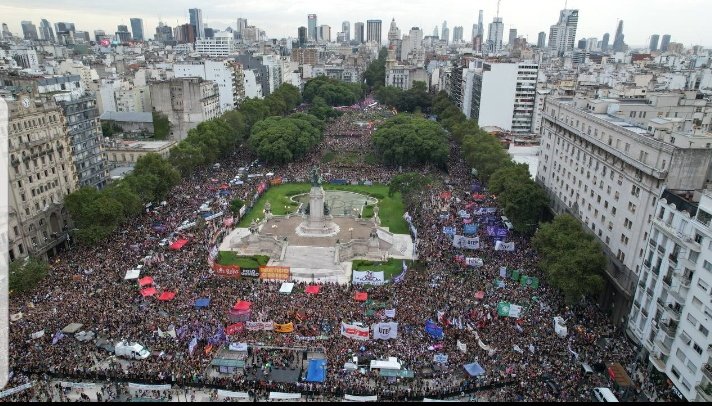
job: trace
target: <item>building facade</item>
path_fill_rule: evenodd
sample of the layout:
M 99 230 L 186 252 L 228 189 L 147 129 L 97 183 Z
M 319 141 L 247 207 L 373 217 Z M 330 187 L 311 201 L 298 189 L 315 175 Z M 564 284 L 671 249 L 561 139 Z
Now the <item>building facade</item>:
M 8 135 L 9 159 L 10 167 L 8 173 L 9 178 L 8 241 L 9 255 L 11 261 L 32 255 L 45 259 L 55 254 L 58 247 L 66 241 L 70 230 L 68 214 L 63 205 L 64 197 L 76 189 L 77 179 L 69 141 L 67 136 L 65 120 L 61 108 L 50 99 L 43 99 L 27 93 L 18 95 L 16 100 L 8 101 L 9 118 Z
M 214 34 L 213 38 L 199 39 L 195 41 L 195 51 L 200 54 L 212 57 L 226 57 L 230 55 L 234 52 L 234 37 L 232 33 L 221 31 Z
M 130 21 L 131 29 L 132 33 L 132 37 L 134 41 L 145 41 L 144 34 L 144 26 L 143 19 L 139 18 L 131 18 Z
M 711 294 L 712 280 L 712 194 L 711 190 L 693 191 L 665 190 L 657 204 L 643 258 L 639 261 L 642 270 L 628 323 L 628 330 L 642 346 L 641 352 L 651 368 L 665 374 L 687 401 L 712 401 L 712 371 L 710 367 L 710 350 L 712 343 L 709 320 L 712 316 Z
M 217 84 L 211 81 L 204 80 L 198 77 L 185 77 L 172 79 L 167 81 L 153 82 L 150 85 L 151 98 L 154 110 L 166 115 L 171 125 L 171 138 L 182 141 L 187 135 L 188 131 L 196 127 L 199 123 L 219 116 L 221 111 L 220 107 L 219 88 Z
M 546 97 L 541 127 L 542 146 L 537 179 L 549 196 L 552 210 L 557 213 L 568 213 L 579 219 L 588 231 L 596 236 L 608 257 L 607 284 L 599 299 L 599 305 L 609 313 L 614 324 L 624 326 L 640 271 L 639 261 L 647 244 L 649 231 L 657 201 L 664 187 L 679 189 L 696 189 L 705 183 L 711 158 L 709 139 L 689 134 L 668 135 L 665 131 L 652 132 L 608 113 L 613 102 L 609 100 L 580 99 Z
M 382 20 L 367 20 L 366 25 L 366 42 L 374 42 L 380 45 L 382 40 Z
M 568 52 L 572 52 L 574 48 L 576 34 L 578 21 L 578 10 L 572 9 L 565 9 L 560 11 L 560 17 L 558 22 L 550 27 L 549 42 L 549 49 L 561 56 Z

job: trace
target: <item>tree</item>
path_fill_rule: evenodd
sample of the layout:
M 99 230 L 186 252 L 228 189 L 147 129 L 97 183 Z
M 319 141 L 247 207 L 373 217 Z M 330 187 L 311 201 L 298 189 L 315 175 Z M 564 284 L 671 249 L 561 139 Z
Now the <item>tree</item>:
M 469 135 L 464 137 L 462 145 L 462 152 L 466 162 L 478 171 L 478 177 L 482 182 L 487 182 L 489 178 L 497 169 L 510 162 L 510 158 L 497 139 L 493 136 L 485 132 L 481 131 L 474 135 Z
M 49 264 L 39 259 L 32 257 L 28 257 L 23 259 L 19 259 L 10 263 L 9 270 L 9 274 L 8 287 L 11 292 L 24 292 L 32 289 L 43 279 L 47 276 L 49 269 Z
M 178 169 L 182 175 L 187 176 L 191 174 L 198 166 L 204 163 L 204 157 L 201 150 L 196 146 L 186 142 L 181 142 L 171 149 L 169 159 L 172 165 Z
M 396 193 L 400 193 L 404 196 L 410 193 L 422 191 L 433 183 L 433 179 L 429 177 L 416 172 L 407 172 L 393 177 L 389 184 L 389 189 L 388 193 L 389 197 L 394 195 Z
M 321 96 L 315 96 L 309 109 L 309 114 L 314 116 L 322 120 L 326 120 L 340 116 L 342 113 L 327 104 Z
M 148 153 L 138 159 L 134 167 L 133 174 L 137 176 L 146 175 L 155 175 L 159 182 L 155 185 L 154 192 L 157 199 L 164 199 L 168 192 L 173 186 L 177 185 L 180 179 L 180 174 L 169 162 L 156 153 Z
M 598 294 L 604 286 L 603 272 L 606 265 L 606 261 L 599 244 L 594 237 L 583 230 L 580 223 L 572 216 L 565 214 L 556 217 L 553 222 L 544 224 L 539 229 L 532 240 L 532 243 L 539 253 L 540 259 L 539 266 L 545 273 L 549 282 L 563 292 L 567 303 L 572 304 L 580 300 L 582 296 Z
M 240 111 L 243 115 L 245 122 L 246 130 L 250 131 L 253 125 L 269 116 L 270 112 L 269 108 L 264 101 L 256 98 L 252 99 L 247 98 L 240 106 Z
M 388 53 L 388 48 L 382 47 L 380 51 L 377 59 L 371 62 L 364 73 L 364 79 L 369 88 L 373 88 L 385 85 L 385 65 Z
M 246 130 L 246 124 L 244 116 L 242 112 L 238 110 L 230 110 L 222 115 L 221 117 L 228 125 L 233 133 L 235 138 L 241 141 L 247 138 L 248 134 Z
M 351 105 L 360 100 L 363 95 L 363 90 L 360 84 L 342 82 L 325 76 L 319 76 L 309 80 L 304 86 L 303 96 L 305 101 L 312 102 L 315 97 L 322 97 L 327 105 L 334 106 Z
M 281 164 L 293 161 L 309 152 L 321 139 L 323 134 L 322 123 L 318 118 L 307 114 L 296 113 L 288 117 L 270 117 L 254 125 L 248 144 L 259 157 L 267 162 Z
M 446 133 L 439 124 L 421 117 L 408 114 L 400 114 L 386 121 L 373 135 L 372 140 L 377 153 L 384 163 L 400 165 L 411 165 L 431 163 L 440 166 L 445 166 L 449 152 Z
M 168 138 L 170 134 L 170 130 L 171 126 L 167 116 L 159 112 L 152 112 L 154 132 L 154 138 L 160 140 L 164 140 Z

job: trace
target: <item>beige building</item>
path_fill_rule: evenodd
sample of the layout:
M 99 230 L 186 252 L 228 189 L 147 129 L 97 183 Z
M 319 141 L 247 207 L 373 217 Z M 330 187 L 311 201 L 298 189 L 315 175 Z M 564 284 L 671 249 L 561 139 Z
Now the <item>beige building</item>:
M 29 255 L 45 258 L 56 253 L 56 248 L 66 241 L 70 229 L 68 214 L 63 205 L 64 197 L 76 189 L 77 177 L 62 109 L 51 100 L 37 99 L 27 94 L 20 94 L 16 99 L 8 102 L 9 114 L 9 177 L 8 248 L 11 261 Z
M 110 167 L 134 166 L 139 158 L 149 153 L 157 153 L 162 157 L 167 159 L 170 153 L 170 149 L 178 143 L 174 140 L 162 141 L 133 141 L 109 139 L 104 145 L 105 154 Z
M 155 82 L 150 85 L 153 109 L 167 116 L 171 125 L 171 138 L 181 140 L 185 138 L 189 130 L 195 128 L 199 123 L 220 116 L 220 103 L 217 83 L 196 77 L 185 77 L 172 79 L 168 81 Z
M 608 276 L 609 283 L 599 301 L 611 315 L 616 324 L 624 322 L 629 310 L 641 270 L 640 265 L 648 239 L 656 205 L 664 189 L 694 190 L 702 188 L 711 179 L 710 164 L 712 160 L 712 134 L 669 132 L 643 128 L 608 112 L 616 112 L 615 101 L 546 97 L 541 126 L 541 153 L 537 178 L 549 195 L 552 209 L 558 213 L 566 212 L 576 217 L 599 239 L 609 259 Z

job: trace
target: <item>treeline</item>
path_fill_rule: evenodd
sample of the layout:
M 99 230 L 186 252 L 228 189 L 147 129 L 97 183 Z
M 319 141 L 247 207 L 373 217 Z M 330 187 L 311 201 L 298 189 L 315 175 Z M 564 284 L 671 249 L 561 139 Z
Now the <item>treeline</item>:
M 447 134 L 443 128 L 436 122 L 426 119 L 419 115 L 402 113 L 385 121 L 373 134 L 372 141 L 377 154 L 385 165 L 408 165 L 433 164 L 444 168 L 449 152 Z
M 385 86 L 377 87 L 375 91 L 375 97 L 378 102 L 395 108 L 400 112 L 423 113 L 430 112 L 433 97 L 428 91 L 426 83 L 421 81 L 414 81 L 413 85 L 410 89 L 406 90 L 393 86 Z
M 255 151 L 260 158 L 270 162 L 286 163 L 284 152 L 274 153 L 280 149 L 264 150 L 262 146 L 266 128 L 282 120 L 270 119 L 268 123 L 260 125 L 266 119 L 287 114 L 301 103 L 301 96 L 298 88 L 288 84 L 284 84 L 274 92 L 263 99 L 249 99 L 243 102 L 239 109 L 227 112 L 220 117 L 203 122 L 189 132 L 187 137 L 172 148 L 168 160 L 155 153 L 147 154 L 138 159 L 132 172 L 123 179 L 112 183 L 101 191 L 88 187 L 80 189 L 65 197 L 65 204 L 77 229 L 74 235 L 78 241 L 91 245 L 98 243 L 109 235 L 123 222 L 141 213 L 146 203 L 164 200 L 171 189 L 179 183 L 182 176 L 188 176 L 201 166 L 211 164 L 233 153 L 240 144 L 246 141 L 248 145 L 254 146 Z M 273 138 L 278 144 L 286 144 L 293 159 L 300 156 L 319 141 L 323 127 L 319 119 L 302 113 L 285 119 L 299 129 L 300 137 L 294 139 L 292 134 L 280 134 L 283 141 Z M 254 129 L 255 141 L 249 142 Z M 283 126 L 277 126 L 274 131 L 281 130 Z M 309 136 L 300 136 L 303 130 Z
M 358 83 L 348 83 L 344 82 L 324 76 L 320 76 L 309 80 L 305 85 L 303 92 L 303 97 L 306 102 L 311 103 L 315 97 L 320 97 L 328 106 L 339 106 L 352 105 L 362 99 L 366 91 L 366 87 Z

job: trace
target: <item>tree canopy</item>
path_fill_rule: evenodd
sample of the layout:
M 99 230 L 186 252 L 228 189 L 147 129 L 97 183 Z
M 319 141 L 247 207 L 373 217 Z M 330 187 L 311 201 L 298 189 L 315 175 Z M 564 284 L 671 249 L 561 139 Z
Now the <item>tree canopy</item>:
M 322 76 L 317 77 L 309 80 L 304 86 L 303 96 L 305 101 L 312 102 L 315 97 L 321 97 L 325 103 L 331 106 L 335 106 L 352 105 L 359 101 L 363 96 L 364 90 L 360 84 L 356 83 L 348 83 Z
M 375 92 L 375 97 L 380 103 L 394 107 L 401 112 L 429 112 L 432 104 L 432 97 L 428 91 L 426 83 L 421 81 L 414 81 L 412 87 L 406 91 L 394 86 L 385 86 L 377 88 Z
M 388 53 L 387 47 L 382 47 L 379 52 L 378 58 L 370 63 L 363 75 L 365 81 L 369 88 L 374 88 L 385 85 L 385 65 Z
M 373 135 L 372 140 L 377 153 L 384 163 L 399 165 L 413 165 L 429 163 L 444 167 L 448 157 L 449 149 L 446 132 L 439 124 L 421 117 L 409 114 L 399 114 L 382 124 Z
M 300 113 L 285 117 L 270 117 L 254 125 L 249 141 L 249 146 L 260 158 L 270 163 L 285 164 L 304 155 L 310 150 L 322 139 L 323 129 L 318 118 L 307 114 Z
M 606 261 L 599 244 L 593 236 L 583 230 L 580 221 L 567 214 L 556 216 L 553 222 L 542 224 L 532 240 L 532 243 L 539 253 L 540 259 L 539 266 L 545 273 L 550 284 L 563 292 L 566 301 L 570 304 L 577 302 L 584 296 L 597 294 L 601 291 L 604 285 L 603 273 L 606 265 Z
M 43 278 L 47 276 L 49 269 L 49 264 L 35 257 L 28 257 L 25 259 L 21 259 L 11 262 L 9 266 L 9 272 L 8 289 L 12 292 L 22 292 L 33 289 Z
M 462 143 L 462 152 L 466 162 L 478 172 L 477 177 L 484 182 L 488 181 L 490 176 L 498 169 L 504 165 L 510 162 L 510 158 L 497 138 L 483 131 L 478 131 L 477 134 L 465 136 Z

